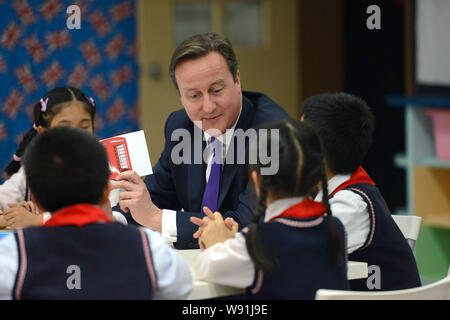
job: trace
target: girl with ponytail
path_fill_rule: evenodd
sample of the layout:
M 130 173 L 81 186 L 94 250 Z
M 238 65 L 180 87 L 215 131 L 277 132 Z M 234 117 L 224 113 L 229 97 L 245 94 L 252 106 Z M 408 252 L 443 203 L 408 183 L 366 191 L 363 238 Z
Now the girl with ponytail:
M 34 120 L 33 126 L 24 136 L 10 162 L 4 170 L 4 176 L 7 180 L 0 186 L 0 217 L 0 228 L 7 226 L 14 228 L 21 228 L 32 225 L 40 225 L 44 220 L 44 214 L 39 214 L 35 206 L 29 201 L 31 196 L 28 191 L 24 171 L 21 165 L 21 159 L 28 145 L 36 135 L 50 128 L 61 126 L 68 126 L 80 128 L 93 133 L 94 127 L 94 119 L 96 108 L 94 100 L 84 94 L 81 90 L 71 87 L 60 87 L 47 92 L 34 106 L 33 112 Z M 31 211 L 36 214 L 26 214 Z
M 345 246 L 345 233 L 341 222 L 332 216 L 327 197 L 323 197 L 323 202 L 316 202 L 311 197 L 320 189 L 328 195 L 324 163 L 319 140 L 313 129 L 308 125 L 297 120 L 291 119 L 271 123 L 264 128 L 268 130 L 267 139 L 262 139 L 263 135 L 258 136 L 258 144 L 254 143 L 250 152 L 257 152 L 256 146 L 271 150 L 271 143 L 278 143 L 278 172 L 272 175 L 263 175 L 263 169 L 271 164 L 258 160 L 256 164 L 249 165 L 249 173 L 258 199 L 258 203 L 253 220 L 241 233 L 237 233 L 237 225 L 229 219 L 224 221 L 219 212 L 213 213 L 205 208 L 207 216 L 202 219 L 191 218 L 192 222 L 198 225 L 199 229 L 193 237 L 199 238 L 199 244 L 203 251 L 196 262 L 194 268 L 197 278 L 235 287 L 246 288 L 246 298 L 265 299 L 314 299 L 315 293 L 319 288 L 337 289 L 348 289 Z

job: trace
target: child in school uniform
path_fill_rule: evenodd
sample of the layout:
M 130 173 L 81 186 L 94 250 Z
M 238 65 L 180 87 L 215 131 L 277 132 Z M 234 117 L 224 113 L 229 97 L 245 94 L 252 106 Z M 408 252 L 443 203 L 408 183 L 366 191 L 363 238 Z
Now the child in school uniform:
M 25 152 L 24 169 L 33 200 L 42 211 L 48 210 L 52 215 L 45 225 L 23 228 L 0 239 L 0 299 L 182 299 L 186 298 L 192 287 L 191 271 L 186 263 L 167 244 L 160 234 L 147 228 L 123 225 L 112 221 L 101 208 L 108 201 L 110 172 L 106 151 L 93 135 L 77 128 L 57 127 L 44 132 L 33 140 Z
M 255 187 L 255 191 L 259 198 L 258 206 L 252 222 L 242 233 L 237 233 L 237 225 L 229 218 L 224 221 L 219 211 L 213 214 L 207 207 L 203 208 L 207 215 L 201 220 L 194 217 L 190 220 L 199 226 L 199 230 L 195 234 L 203 251 L 196 261 L 193 269 L 197 278 L 234 287 L 246 288 L 246 297 L 256 299 L 314 299 L 316 291 L 321 288 L 336 289 L 348 289 L 344 228 L 338 219 L 331 215 L 326 196 L 321 203 L 315 201 L 309 196 L 321 180 L 325 191 L 327 189 L 319 140 L 311 127 L 296 120 L 291 119 L 270 124 L 266 127 L 270 132 L 266 147 L 270 150 L 269 144 L 279 142 L 279 162 L 278 171 L 272 175 L 264 175 L 262 169 L 267 166 L 258 159 L 257 164 L 250 166 L 250 175 Z M 258 146 L 264 149 L 264 142 Z M 273 130 L 278 130 L 278 137 Z
M 361 164 L 371 144 L 375 121 L 374 117 L 368 105 L 361 99 L 353 95 L 342 93 L 316 95 L 305 99 L 302 105 L 301 116 L 304 121 L 310 124 L 316 129 L 321 140 L 326 164 L 329 202 L 334 216 L 338 217 L 344 225 L 347 233 L 348 243 L 347 249 L 350 260 L 367 262 L 369 266 L 378 266 L 374 270 L 381 271 L 377 278 L 381 281 L 379 287 L 371 285 L 368 287 L 366 279 L 354 280 L 350 281 L 351 290 L 395 290 L 421 286 L 418 270 L 412 251 L 403 235 L 392 218 L 388 207 L 376 184 L 364 170 Z M 319 192 L 315 201 L 320 201 L 324 193 Z
M 4 174 L 8 178 L 0 187 L 0 221 L 0 228 L 8 227 L 13 229 L 36 225 L 41 225 L 50 218 L 50 213 L 40 213 L 30 200 L 30 195 L 26 182 L 23 168 L 21 166 L 21 158 L 30 142 L 39 134 L 50 128 L 61 126 L 69 126 L 79 128 L 87 131 L 93 134 L 94 126 L 94 119 L 96 111 L 96 106 L 93 98 L 89 97 L 80 90 L 72 87 L 58 87 L 46 93 L 34 106 L 33 112 L 34 116 L 34 125 L 24 136 L 15 153 L 12 160 L 4 170 Z M 125 224 L 126 220 L 120 213 L 114 213 L 114 217 Z

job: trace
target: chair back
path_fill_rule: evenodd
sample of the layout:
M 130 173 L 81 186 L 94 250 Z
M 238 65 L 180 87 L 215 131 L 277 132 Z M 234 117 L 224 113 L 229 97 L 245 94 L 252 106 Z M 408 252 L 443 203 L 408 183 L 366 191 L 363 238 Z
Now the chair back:
M 414 250 L 415 244 L 419 234 L 422 218 L 418 216 L 408 215 L 391 215 L 406 239 L 412 250 Z
M 384 291 L 374 291 L 370 292 L 364 291 L 355 291 L 339 290 L 319 289 L 316 293 L 315 300 L 450 300 L 450 267 L 449 270 L 449 274 L 441 280 L 427 285 L 415 288 L 398 290 Z

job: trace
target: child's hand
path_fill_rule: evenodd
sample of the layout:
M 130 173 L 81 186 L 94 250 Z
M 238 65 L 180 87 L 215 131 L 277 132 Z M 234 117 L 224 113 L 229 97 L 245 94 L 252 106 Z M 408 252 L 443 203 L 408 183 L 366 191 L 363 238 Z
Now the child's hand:
M 238 230 L 238 225 L 232 218 L 228 219 L 227 224 L 223 219 L 222 215 L 218 212 L 212 213 L 210 209 L 204 206 L 204 211 L 207 216 L 201 219 L 195 217 L 191 217 L 191 222 L 199 225 L 199 229 L 194 235 L 194 237 L 199 239 L 200 248 L 203 250 L 210 247 L 219 242 L 223 242 L 230 238 L 234 238 L 235 234 Z
M 28 210 L 29 211 L 34 214 L 40 214 L 40 211 L 36 204 L 31 201 L 23 201 L 17 204 L 9 204 L 7 205 L 11 208 L 18 206 L 21 206 Z
M 190 221 L 200 227 L 199 228 L 193 235 L 194 238 L 200 238 L 201 234 L 202 234 L 203 230 L 201 227 L 204 225 L 206 226 L 208 218 L 209 219 L 214 219 L 214 215 L 210 215 L 209 217 L 207 216 L 202 219 L 200 219 L 196 217 L 191 217 Z M 234 232 L 237 232 L 239 226 L 237 222 L 235 222 L 233 218 L 229 217 L 227 217 L 224 221 L 225 225 L 227 226 L 230 231 L 235 230 Z M 208 213 L 208 215 L 211 211 L 207 207 L 203 207 L 206 208 Z
M 41 225 L 42 218 L 42 214 L 36 214 L 31 211 L 27 209 L 22 205 L 17 205 L 6 210 L 3 214 L 4 217 L 8 226 L 14 229 L 23 228 L 31 226 L 37 226 Z
M 6 228 L 7 226 L 7 222 L 5 218 L 4 217 L 3 213 L 0 213 L 0 229 Z

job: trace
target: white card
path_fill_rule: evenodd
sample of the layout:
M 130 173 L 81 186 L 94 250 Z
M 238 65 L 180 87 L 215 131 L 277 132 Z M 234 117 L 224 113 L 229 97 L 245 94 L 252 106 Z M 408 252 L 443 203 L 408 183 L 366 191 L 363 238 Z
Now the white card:
M 128 170 L 132 170 L 139 174 L 139 176 L 144 176 L 152 174 L 152 167 L 147 147 L 144 131 L 141 130 L 105 139 L 99 141 L 103 144 L 107 151 L 110 163 L 110 167 L 112 172 L 111 179 L 113 179 L 121 172 Z

